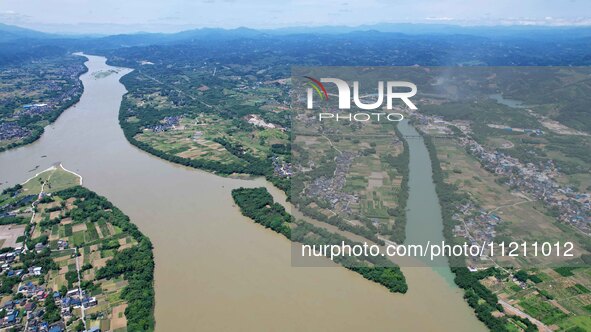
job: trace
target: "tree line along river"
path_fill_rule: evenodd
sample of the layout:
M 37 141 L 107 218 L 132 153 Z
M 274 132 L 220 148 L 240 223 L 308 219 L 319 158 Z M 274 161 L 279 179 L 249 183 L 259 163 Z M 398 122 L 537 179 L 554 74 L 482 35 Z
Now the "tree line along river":
M 30 170 L 38 165 L 44 169 L 57 162 L 83 176 L 85 186 L 105 196 L 122 210 L 153 241 L 155 258 L 156 331 L 354 331 L 359 330 L 382 331 L 477 331 L 485 329 L 462 298 L 462 292 L 453 285 L 448 268 L 402 267 L 409 286 L 408 294 L 391 294 L 385 288 L 341 267 L 315 268 L 291 267 L 291 243 L 280 235 L 265 229 L 242 216 L 233 203 L 230 192 L 233 188 L 265 186 L 276 199 L 285 204 L 285 195 L 263 179 L 243 180 L 223 177 L 169 163 L 138 150 L 127 142 L 118 123 L 118 111 L 125 88 L 118 80 L 131 70 L 106 66 L 104 57 L 88 56 L 88 72 L 81 77 L 85 90 L 79 103 L 64 112 L 58 120 L 47 128 L 41 139 L 30 145 L 0 153 L 0 175 L 1 189 L 22 182 L 31 176 Z M 410 143 L 410 188 L 408 224 L 407 229 L 409 241 L 441 237 L 441 223 L 438 203 L 431 180 L 430 165 L 424 144 L 417 140 Z M 92 75 L 98 71 L 117 70 L 111 75 Z M 415 129 L 404 123 L 400 128 L 405 134 Z

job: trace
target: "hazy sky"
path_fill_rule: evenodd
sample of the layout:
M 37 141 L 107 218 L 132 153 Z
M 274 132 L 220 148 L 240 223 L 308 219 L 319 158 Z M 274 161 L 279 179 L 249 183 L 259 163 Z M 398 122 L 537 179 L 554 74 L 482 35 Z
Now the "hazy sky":
M 353 26 L 365 24 L 410 22 L 421 23 L 435 22 L 467 25 L 516 24 L 561 25 L 591 25 L 591 0 L 394 0 L 180 0 L 0 0 L 0 22 L 54 32 L 105 33 L 143 31 L 175 31 L 199 27 L 217 27 L 230 28 L 242 26 L 257 28 L 269 28 L 293 26 L 345 25 Z

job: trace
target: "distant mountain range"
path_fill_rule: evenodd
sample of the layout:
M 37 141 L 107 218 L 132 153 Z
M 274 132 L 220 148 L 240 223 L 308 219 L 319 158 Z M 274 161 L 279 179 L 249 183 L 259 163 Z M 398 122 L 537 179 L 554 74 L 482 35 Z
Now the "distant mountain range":
M 5 24 L 0 23 L 0 42 L 6 42 L 15 40 L 19 39 L 34 38 L 48 38 L 53 35 L 33 30 Z
M 340 26 L 310 27 L 298 27 L 258 30 L 247 28 L 226 29 L 216 28 L 202 28 L 173 33 L 139 33 L 102 36 L 90 35 L 65 35 L 45 33 L 29 29 L 4 24 L 0 24 L 0 64 L 16 63 L 46 56 L 55 56 L 81 50 L 89 52 L 103 53 L 107 50 L 132 47 L 146 47 L 154 45 L 192 45 L 200 47 L 222 43 L 231 44 L 235 41 L 251 40 L 251 45 L 270 45 L 274 43 L 280 47 L 294 47 L 300 50 L 313 45 L 352 45 L 359 47 L 358 51 L 384 43 L 397 44 L 402 41 L 411 42 L 421 42 L 426 48 L 425 53 L 444 51 L 465 53 L 476 47 L 482 51 L 494 47 L 499 51 L 510 46 L 513 57 L 525 49 L 535 52 L 556 48 L 565 52 L 573 48 L 577 48 L 572 53 L 578 52 L 577 64 L 582 57 L 581 46 L 591 44 L 591 27 L 502 26 L 472 26 L 468 27 L 440 24 L 379 24 L 354 27 Z
M 254 29 L 243 27 L 233 29 L 211 28 L 203 28 L 187 30 L 175 33 L 148 33 L 144 32 L 99 36 L 67 34 L 69 35 L 47 33 L 25 28 L 0 23 L 0 42 L 26 38 L 91 38 L 96 39 L 105 38 L 122 42 L 142 40 L 147 41 L 166 42 L 197 38 L 226 38 L 230 36 L 235 38 L 253 37 L 263 35 L 322 34 L 343 34 L 362 31 L 362 32 L 373 31 L 385 33 L 397 33 L 411 35 L 468 35 L 499 38 L 556 37 L 569 39 L 591 37 L 591 27 L 567 26 L 558 27 L 542 26 L 462 26 L 446 24 L 420 24 L 402 23 L 392 24 L 388 23 L 356 26 L 340 26 L 292 27 L 272 29 Z

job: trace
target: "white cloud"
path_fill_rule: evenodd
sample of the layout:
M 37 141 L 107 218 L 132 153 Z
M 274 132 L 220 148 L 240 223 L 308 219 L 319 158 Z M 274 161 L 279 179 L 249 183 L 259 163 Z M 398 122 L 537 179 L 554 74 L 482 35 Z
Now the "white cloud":
M 318 0 L 173 0 L 9 0 L 0 0 L 0 22 L 16 24 L 48 30 L 75 28 L 77 32 L 95 32 L 99 26 L 113 26 L 110 30 L 122 28 L 121 32 L 146 31 L 176 31 L 188 27 L 213 27 L 232 28 L 242 26 L 257 28 L 269 28 L 308 25 L 346 25 L 353 26 L 380 23 L 443 23 L 467 25 L 496 25 L 500 24 L 541 25 L 591 25 L 591 1 L 570 1 L 566 6 L 562 0 L 424 0 L 403 1 L 383 0 L 323 0 L 320 6 Z M 86 27 L 92 27 L 92 31 L 84 31 Z
M 3 22 L 9 24 L 22 24 L 28 22 L 30 18 L 30 16 L 22 14 L 19 13 L 13 10 L 3 10 L 5 11 L 0 11 L 0 22 Z
M 424 19 L 428 21 L 452 21 L 455 19 L 451 17 L 428 17 Z

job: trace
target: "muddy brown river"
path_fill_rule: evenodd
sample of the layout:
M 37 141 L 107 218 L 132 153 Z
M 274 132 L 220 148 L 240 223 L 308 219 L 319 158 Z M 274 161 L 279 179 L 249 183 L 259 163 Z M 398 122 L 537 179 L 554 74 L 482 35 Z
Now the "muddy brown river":
M 85 90 L 80 102 L 64 112 L 56 122 L 48 127 L 40 140 L 27 146 L 0 153 L 0 180 L 2 188 L 22 182 L 34 174 L 29 171 L 37 166 L 42 170 L 59 161 L 67 168 L 83 175 L 85 186 L 105 196 L 127 214 L 153 242 L 156 263 L 155 278 L 156 302 L 156 331 L 471 331 L 485 330 L 462 298 L 462 292 L 449 281 L 449 273 L 440 273 L 428 268 L 402 268 L 410 287 L 406 295 L 389 293 L 385 288 L 341 267 L 305 268 L 291 266 L 291 244 L 287 239 L 254 223 L 241 215 L 231 198 L 231 189 L 239 187 L 267 186 L 277 199 L 284 201 L 285 196 L 263 179 L 245 180 L 227 178 L 169 163 L 137 149 L 127 142 L 118 124 L 118 110 L 125 88 L 118 80 L 130 70 L 107 66 L 103 57 L 88 56 L 88 72 L 81 77 Z M 117 73 L 106 76 L 92 74 L 117 68 Z

